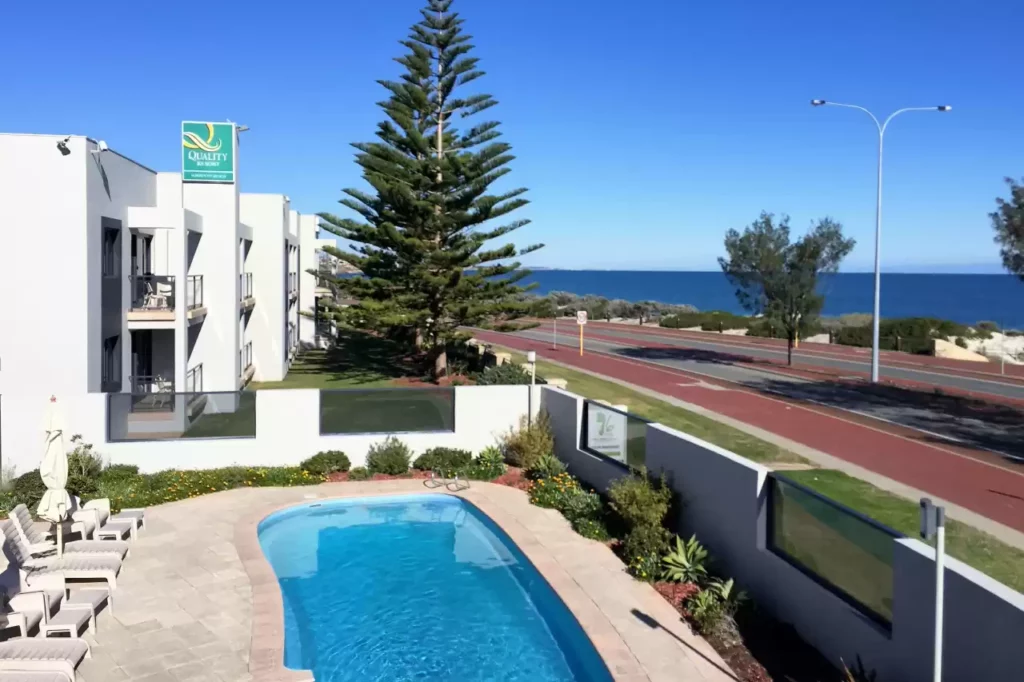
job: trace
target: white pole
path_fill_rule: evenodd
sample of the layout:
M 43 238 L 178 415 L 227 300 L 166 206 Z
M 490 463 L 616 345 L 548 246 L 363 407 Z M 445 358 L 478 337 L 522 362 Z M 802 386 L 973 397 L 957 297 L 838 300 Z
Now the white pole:
M 875 243 L 874 262 L 874 294 L 872 335 L 871 382 L 876 384 L 879 380 L 879 346 L 880 324 L 880 247 L 882 216 L 882 184 L 884 127 L 879 127 L 879 136 L 877 182 Z
M 944 507 L 935 507 L 936 521 L 936 576 L 934 656 L 933 671 L 933 682 L 942 682 L 942 667 L 944 603 L 944 562 L 945 546 Z
M 874 265 L 874 300 L 872 334 L 873 340 L 871 366 L 871 381 L 876 384 L 879 379 L 879 338 L 880 316 L 880 250 L 882 203 L 882 168 L 884 132 L 889 122 L 898 115 L 910 111 L 934 111 L 947 112 L 951 110 L 950 106 L 926 107 L 912 107 L 900 109 L 894 112 L 883 122 L 879 122 L 878 118 L 867 109 L 861 106 L 834 102 L 817 99 L 810 102 L 814 106 L 822 106 L 826 105 L 857 109 L 869 115 L 878 128 L 879 136 L 876 210 L 875 250 Z
M 557 309 L 556 313 L 553 319 L 553 350 L 557 349 Z

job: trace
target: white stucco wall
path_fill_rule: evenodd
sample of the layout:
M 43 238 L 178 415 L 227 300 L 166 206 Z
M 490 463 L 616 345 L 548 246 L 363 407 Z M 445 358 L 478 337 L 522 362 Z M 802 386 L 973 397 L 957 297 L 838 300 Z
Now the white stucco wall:
M 277 381 L 284 378 L 286 371 L 286 295 L 287 279 L 285 243 L 288 235 L 290 205 L 286 196 L 277 194 L 242 194 L 240 200 L 242 222 L 251 227 L 253 232 L 253 241 L 247 261 L 247 266 L 253 274 L 256 304 L 249 321 L 249 334 L 254 346 L 255 381 Z
M 308 271 L 317 267 L 317 238 L 319 231 L 319 218 L 315 215 L 301 215 L 299 224 L 300 256 L 299 270 L 300 289 L 298 302 L 299 324 L 299 341 L 305 344 L 313 344 L 316 334 L 314 318 L 306 316 L 313 312 L 315 297 L 316 277 Z
M 384 439 L 388 433 L 320 436 L 318 390 L 263 390 L 244 395 L 256 397 L 256 437 L 108 442 L 108 396 L 104 394 L 81 394 L 57 397 L 67 434 L 79 434 L 110 462 L 136 464 L 144 471 L 150 472 L 170 468 L 211 468 L 234 465 L 293 465 L 322 450 L 337 449 L 346 451 L 355 467 L 364 464 L 366 452 L 370 445 Z M 396 434 L 417 453 L 434 446 L 458 447 L 478 452 L 518 425 L 519 418 L 531 409 L 536 413 L 540 404 L 540 387 L 531 388 L 524 386 L 469 386 L 455 388 L 455 432 L 404 433 Z M 22 439 L 12 444 L 13 460 L 20 472 L 38 467 L 49 404 L 46 395 L 40 394 L 18 402 L 4 419 L 15 420 L 26 427 L 16 430 Z M 123 419 L 127 396 L 114 395 L 114 438 L 123 435 Z M 238 401 L 237 394 L 224 394 L 213 398 L 226 402 L 218 408 L 230 411 Z M 152 422 L 153 433 L 167 432 L 175 426 L 155 418 Z M 182 428 L 184 409 L 177 409 L 168 419 L 179 418 L 178 429 Z

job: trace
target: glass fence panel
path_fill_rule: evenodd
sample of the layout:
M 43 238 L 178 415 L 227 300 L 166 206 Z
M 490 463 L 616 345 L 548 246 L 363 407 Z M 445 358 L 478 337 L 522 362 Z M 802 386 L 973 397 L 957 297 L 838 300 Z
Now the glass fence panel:
M 256 392 L 193 392 L 153 391 L 145 393 L 108 393 L 108 440 L 115 442 L 143 440 L 173 440 L 197 438 L 254 438 L 256 434 Z
M 376 389 L 320 390 L 320 431 L 321 435 L 366 433 L 439 432 L 453 432 L 455 428 L 455 388 L 412 388 L 408 389 Z

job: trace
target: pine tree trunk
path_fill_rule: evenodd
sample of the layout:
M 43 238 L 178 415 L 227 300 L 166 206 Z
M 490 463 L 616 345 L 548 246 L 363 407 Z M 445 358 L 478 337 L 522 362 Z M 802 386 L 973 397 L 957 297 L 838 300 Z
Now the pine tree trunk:
M 438 380 L 446 376 L 448 371 L 447 366 L 447 354 L 445 348 L 441 347 L 440 352 L 437 353 L 434 360 L 434 378 Z
M 794 334 L 790 332 L 787 336 L 787 361 L 789 366 L 792 366 L 792 354 L 794 342 Z

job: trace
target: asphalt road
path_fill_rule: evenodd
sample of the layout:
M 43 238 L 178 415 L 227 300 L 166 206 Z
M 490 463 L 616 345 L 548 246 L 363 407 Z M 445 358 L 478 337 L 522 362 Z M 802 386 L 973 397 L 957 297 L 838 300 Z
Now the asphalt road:
M 777 359 L 778 352 L 768 349 L 728 346 L 708 341 L 649 335 L 639 331 L 622 331 L 596 327 L 585 336 L 585 348 L 591 349 L 653 364 L 692 372 L 807 403 L 824 405 L 915 429 L 951 442 L 1000 454 L 1010 464 L 1024 464 L 1024 413 L 1012 406 L 995 403 L 965 409 L 953 401 L 921 391 L 903 391 L 896 393 L 828 380 L 814 380 L 770 370 L 762 370 L 740 364 L 753 357 Z M 985 392 L 998 382 L 924 371 L 886 368 L 890 371 L 912 374 L 917 382 L 922 381 L 921 375 L 931 375 L 937 386 L 956 386 L 965 390 Z M 551 342 L 552 336 L 549 328 L 522 331 L 516 335 L 536 341 Z M 998 384 L 1008 397 L 1024 399 L 1024 387 Z M 862 367 L 862 363 L 811 356 L 814 362 L 833 362 L 838 366 Z M 573 346 L 578 342 L 574 335 L 562 337 L 566 345 Z
M 593 333 L 610 338 L 620 339 L 624 342 L 644 342 L 705 351 L 710 354 L 719 354 L 722 362 L 736 361 L 745 357 L 780 362 L 786 362 L 786 350 L 750 344 L 739 345 L 726 341 L 717 342 L 713 337 L 707 340 L 648 333 L 639 328 L 618 330 L 605 327 L 593 327 Z M 950 388 L 1024 401 L 1024 384 L 1018 382 L 959 375 L 951 371 L 924 369 L 886 365 L 883 360 L 880 366 L 880 374 L 883 378 L 929 384 L 942 388 Z M 820 353 L 805 353 L 796 348 L 793 353 L 794 365 L 812 368 L 824 368 L 840 374 L 844 372 L 857 376 L 870 372 L 870 360 L 862 361 L 857 359 L 824 356 Z

